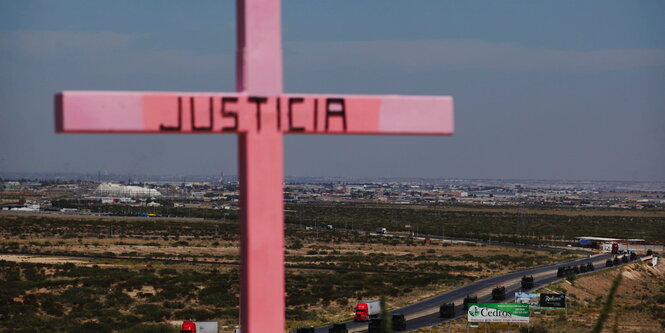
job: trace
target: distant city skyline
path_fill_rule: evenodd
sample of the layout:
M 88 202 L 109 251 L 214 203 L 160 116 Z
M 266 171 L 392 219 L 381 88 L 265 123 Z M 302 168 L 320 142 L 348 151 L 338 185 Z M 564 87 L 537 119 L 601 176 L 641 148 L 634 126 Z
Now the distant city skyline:
M 284 183 L 327 183 L 348 184 L 393 182 L 400 183 L 425 184 L 483 184 L 489 186 L 498 186 L 519 185 L 542 188 L 554 187 L 558 188 L 571 187 L 579 189 L 611 189 L 623 191 L 665 191 L 665 181 L 613 180 L 576 180 L 554 179 L 465 178 L 446 178 L 363 176 L 299 176 L 285 175 Z M 95 173 L 89 172 L 84 173 L 18 172 L 0 172 L 0 179 L 7 181 L 23 180 L 28 181 L 50 180 L 75 181 L 91 181 L 123 183 L 161 182 L 161 181 L 174 183 L 181 182 L 200 182 L 215 183 L 219 182 L 219 175 L 211 174 L 129 174 L 102 172 Z M 225 174 L 225 183 L 235 183 L 239 180 L 237 174 Z
M 456 133 L 453 137 L 287 136 L 285 140 L 285 175 L 300 177 L 359 177 L 531 179 L 665 181 L 665 37 L 665 3 L 658 1 L 559 1 L 555 2 L 429 1 L 346 1 L 322 2 L 283 0 L 285 91 L 292 93 L 410 94 L 454 96 L 456 107 Z M 235 67 L 235 9 L 233 1 L 199 1 L 191 4 L 177 1 L 40 1 L 0 2 L 0 101 L 0 172 L 96 173 L 100 170 L 121 174 L 190 174 L 213 175 L 237 173 L 236 140 L 235 136 L 101 135 L 55 135 L 53 121 L 53 94 L 64 90 L 234 91 Z

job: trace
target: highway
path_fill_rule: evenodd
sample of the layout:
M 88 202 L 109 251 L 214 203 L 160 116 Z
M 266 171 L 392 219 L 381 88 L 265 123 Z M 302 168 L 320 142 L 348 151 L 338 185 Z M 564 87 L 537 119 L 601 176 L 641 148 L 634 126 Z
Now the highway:
M 392 314 L 404 314 L 407 320 L 407 331 L 429 326 L 449 320 L 439 317 L 439 306 L 445 303 L 454 302 L 456 309 L 456 317 L 463 316 L 465 312 L 461 305 L 466 295 L 477 295 L 479 302 L 487 303 L 492 302 L 490 295 L 492 289 L 498 285 L 504 285 L 507 290 L 505 301 L 510 302 L 514 299 L 515 292 L 520 291 L 522 275 L 533 275 L 535 280 L 534 290 L 560 279 L 556 275 L 558 267 L 585 264 L 592 262 L 597 271 L 605 268 L 605 263 L 608 258 L 613 258 L 613 255 L 608 253 L 573 261 L 508 273 L 501 276 L 487 278 L 459 288 L 445 292 L 436 296 L 402 308 L 391 311 Z M 368 323 L 359 323 L 350 321 L 345 323 L 349 332 L 367 332 Z M 327 333 L 331 325 L 315 329 L 317 333 Z

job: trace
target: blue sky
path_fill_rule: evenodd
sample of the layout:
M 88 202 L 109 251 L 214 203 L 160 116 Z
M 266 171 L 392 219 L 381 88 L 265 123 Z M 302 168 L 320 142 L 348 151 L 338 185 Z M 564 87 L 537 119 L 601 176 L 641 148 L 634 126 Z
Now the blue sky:
M 452 137 L 342 136 L 289 136 L 286 141 L 286 174 L 297 176 L 384 176 L 407 177 L 665 180 L 665 19 L 665 1 L 323 1 L 284 0 L 282 6 L 286 92 L 320 93 L 453 95 L 456 103 L 456 134 Z M 0 101 L 0 171 L 103 171 L 132 174 L 211 174 L 236 172 L 235 136 L 83 135 L 56 135 L 53 130 L 52 95 L 60 90 L 129 90 L 234 91 L 235 1 L 29 1 L 0 1 Z

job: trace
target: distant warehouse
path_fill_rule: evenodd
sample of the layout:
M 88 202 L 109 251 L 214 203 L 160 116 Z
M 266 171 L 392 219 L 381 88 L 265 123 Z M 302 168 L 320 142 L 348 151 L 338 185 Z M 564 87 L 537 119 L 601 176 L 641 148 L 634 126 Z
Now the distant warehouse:
M 104 197 L 120 197 L 143 198 L 161 196 L 161 193 L 155 189 L 137 186 L 128 186 L 120 184 L 102 183 L 97 188 L 94 192 L 96 195 Z

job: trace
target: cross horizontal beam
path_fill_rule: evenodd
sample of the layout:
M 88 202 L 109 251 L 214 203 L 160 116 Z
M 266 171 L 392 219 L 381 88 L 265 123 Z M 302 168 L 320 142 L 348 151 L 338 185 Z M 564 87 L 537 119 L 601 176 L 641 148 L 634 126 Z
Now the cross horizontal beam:
M 244 93 L 135 92 L 64 91 L 56 95 L 56 131 L 63 133 L 240 133 L 268 131 L 275 131 L 287 134 L 386 134 L 417 135 L 452 135 L 454 131 L 453 108 L 453 98 L 448 96 L 353 95 L 320 95 L 304 94 L 252 95 Z

